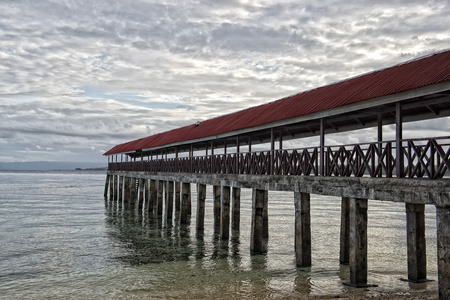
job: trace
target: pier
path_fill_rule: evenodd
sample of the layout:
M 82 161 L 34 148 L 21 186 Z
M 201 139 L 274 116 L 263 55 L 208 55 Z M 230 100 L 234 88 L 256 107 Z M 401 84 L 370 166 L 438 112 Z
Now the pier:
M 251 237 L 248 243 L 250 252 L 255 255 L 266 253 L 269 236 L 268 220 L 270 216 L 268 191 L 293 191 L 292 208 L 295 212 L 295 260 L 298 267 L 310 267 L 312 258 L 311 245 L 310 194 L 340 197 L 341 218 L 339 262 L 350 266 L 350 280 L 346 284 L 357 287 L 368 287 L 367 274 L 367 218 L 368 200 L 388 201 L 405 203 L 408 272 L 406 279 L 415 282 L 427 282 L 425 228 L 425 205 L 436 206 L 439 299 L 450 299 L 450 134 L 403 139 L 403 123 L 441 118 L 450 116 L 450 50 L 304 92 L 265 104 L 115 146 L 105 154 L 108 158 L 108 168 L 105 186 L 105 197 L 141 211 L 145 210 L 170 222 L 178 214 L 180 224 L 189 224 L 193 209 L 191 205 L 191 185 L 195 183 L 197 192 L 195 229 L 199 232 L 204 230 L 204 214 L 212 214 L 221 239 L 230 239 L 230 229 L 239 231 L 240 217 L 240 193 L 242 188 L 252 189 Z M 341 145 L 328 144 L 326 138 L 328 134 L 346 132 L 349 136 L 361 130 L 370 133 L 372 142 Z M 206 186 L 212 186 L 214 211 L 205 211 Z M 387 124 L 395 129 L 395 138 L 388 140 L 382 138 Z

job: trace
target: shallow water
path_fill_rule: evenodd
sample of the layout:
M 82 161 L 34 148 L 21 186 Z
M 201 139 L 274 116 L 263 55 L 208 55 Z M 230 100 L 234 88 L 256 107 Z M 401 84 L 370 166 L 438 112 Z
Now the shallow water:
M 243 189 L 241 195 L 241 226 L 239 232 L 233 232 L 229 241 L 219 240 L 213 226 L 212 188 L 208 186 L 204 234 L 195 233 L 196 192 L 192 184 L 192 213 L 190 225 L 182 227 L 174 220 L 167 222 L 147 214 L 124 208 L 103 199 L 105 172 L 0 172 L 0 299 L 75 299 L 206 298 L 273 298 L 330 295 L 364 292 L 343 285 L 349 278 L 349 268 L 339 264 L 340 198 L 311 195 L 312 251 L 312 268 L 296 268 L 294 254 L 294 226 L 293 193 L 269 192 L 269 237 L 267 254 L 250 256 L 249 243 L 251 216 L 251 191 Z M 406 253 L 406 225 L 404 204 L 369 200 L 368 223 L 368 282 L 379 286 L 371 291 L 407 291 L 411 289 L 426 289 L 429 284 L 412 284 L 398 280 L 407 276 Z M 437 279 L 435 210 L 433 206 L 426 206 L 428 273 L 430 279 Z

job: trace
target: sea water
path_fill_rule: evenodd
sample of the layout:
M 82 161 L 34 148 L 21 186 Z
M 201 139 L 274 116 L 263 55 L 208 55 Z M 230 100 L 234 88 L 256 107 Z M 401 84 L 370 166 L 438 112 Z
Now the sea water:
M 220 239 L 213 225 L 212 187 L 207 187 L 205 230 L 200 234 L 195 231 L 196 189 L 192 184 L 192 213 L 189 226 L 179 226 L 178 213 L 169 221 L 149 213 L 123 207 L 121 203 L 112 203 L 103 196 L 106 172 L 75 171 L 71 172 L 0 172 L 0 299 L 215 299 L 304 298 L 318 296 L 330 296 L 349 293 L 363 294 L 367 289 L 355 289 L 341 284 L 349 280 L 349 267 L 339 263 L 340 198 L 311 195 L 312 268 L 296 268 L 294 252 L 294 215 L 293 192 L 269 192 L 269 237 L 267 254 L 250 256 L 251 190 L 242 189 L 240 231 L 233 231 L 226 242 Z M 369 200 L 368 217 L 368 283 L 379 286 L 371 290 L 383 292 L 430 288 L 431 283 L 413 284 L 399 280 L 407 276 L 405 204 Z M 427 271 L 429 279 L 437 280 L 435 210 L 433 206 L 426 206 Z

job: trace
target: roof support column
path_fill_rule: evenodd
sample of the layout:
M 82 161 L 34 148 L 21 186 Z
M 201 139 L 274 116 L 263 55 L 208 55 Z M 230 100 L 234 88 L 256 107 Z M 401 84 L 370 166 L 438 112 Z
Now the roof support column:
M 403 140 L 402 131 L 403 133 L 402 126 L 402 105 L 399 101 L 396 104 L 396 171 L 397 177 L 404 177 L 404 159 L 402 145 L 402 138 Z
M 240 167 L 239 163 L 240 159 L 240 145 L 239 134 L 236 138 L 236 167 L 235 174 L 240 174 Z
M 274 153 L 275 145 L 274 130 L 272 127 L 270 132 L 271 134 L 271 143 L 270 160 L 270 173 L 268 174 L 273 175 L 274 173 Z
M 378 150 L 380 154 L 378 156 L 378 166 L 380 166 L 382 162 L 382 156 L 383 144 L 381 143 L 383 139 L 383 132 L 382 128 L 383 124 L 382 112 L 379 112 L 378 115 L 378 124 L 377 133 Z M 380 170 L 378 174 L 379 177 L 382 177 L 382 168 L 380 168 Z
M 325 176 L 325 152 L 324 154 L 325 148 L 325 133 L 324 122 L 325 122 L 324 118 L 321 118 L 320 121 L 320 175 Z

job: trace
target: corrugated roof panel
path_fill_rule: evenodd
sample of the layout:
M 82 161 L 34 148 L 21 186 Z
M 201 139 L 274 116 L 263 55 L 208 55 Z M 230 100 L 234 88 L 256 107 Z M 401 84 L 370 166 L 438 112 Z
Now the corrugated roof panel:
M 154 147 L 211 136 L 281 120 L 301 116 L 374 98 L 380 97 L 450 80 L 450 50 L 442 52 L 385 69 L 366 74 L 319 88 L 300 93 L 289 97 L 201 122 L 199 127 L 194 124 L 115 146 L 104 155 L 107 155 Z

